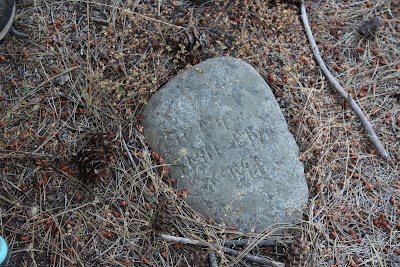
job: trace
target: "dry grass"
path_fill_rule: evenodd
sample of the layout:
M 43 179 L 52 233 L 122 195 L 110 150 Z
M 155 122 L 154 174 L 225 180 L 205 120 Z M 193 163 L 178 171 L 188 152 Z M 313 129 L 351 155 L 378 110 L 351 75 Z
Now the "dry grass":
M 397 1 L 344 1 L 305 2 L 310 22 L 324 60 L 344 87 L 354 93 L 354 97 L 366 114 L 393 159 L 387 162 L 377 156 L 357 118 L 327 84 L 315 64 L 295 6 L 283 2 L 249 1 L 88 1 L 42 1 L 18 2 L 17 28 L 31 35 L 30 40 L 19 40 L 9 35 L 0 49 L 0 168 L 2 177 L 0 187 L 0 233 L 8 240 L 12 250 L 10 266 L 146 266 L 207 266 L 207 249 L 163 241 L 153 229 L 160 203 L 171 198 L 177 207 L 177 218 L 169 233 L 216 244 L 242 235 L 207 222 L 186 205 L 161 167 L 144 141 L 140 124 L 139 114 L 148 97 L 176 74 L 207 58 L 228 55 L 242 58 L 253 65 L 270 84 L 301 150 L 311 199 L 302 224 L 289 227 L 294 232 L 301 232 L 311 244 L 310 266 L 396 266 L 393 262 L 400 259 L 400 138 L 400 49 L 400 8 Z M 113 131 L 114 153 L 110 159 L 113 174 L 108 183 L 96 186 L 81 184 L 73 158 L 93 132 Z M 182 32 L 193 26 L 208 36 L 210 44 L 205 50 L 197 46 L 189 53 L 175 43 Z M 374 40 L 365 40 L 358 35 L 357 29 L 366 17 L 374 14 L 381 15 L 383 23 Z M 283 261 L 282 248 L 255 250 L 251 253 Z M 218 252 L 224 264 L 235 261 L 235 257 Z M 253 235 L 260 241 L 271 236 Z M 291 240 L 291 233 L 283 238 Z

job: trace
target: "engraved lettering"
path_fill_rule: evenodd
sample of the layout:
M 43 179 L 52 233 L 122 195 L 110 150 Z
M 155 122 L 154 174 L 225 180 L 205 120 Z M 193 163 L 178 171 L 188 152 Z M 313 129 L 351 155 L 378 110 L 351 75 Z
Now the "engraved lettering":
M 209 192 L 213 192 L 212 193 L 217 191 L 217 186 L 216 186 L 214 181 L 211 179 L 207 179 L 207 189 Z
M 257 140 L 263 142 L 261 143 L 265 143 L 267 140 L 267 134 L 265 130 L 266 129 L 260 128 L 254 129 L 253 125 L 248 127 L 244 129 L 244 130 L 246 134 L 250 140 L 255 141 Z
M 235 129 L 231 129 L 234 127 L 234 121 L 231 116 L 230 112 L 225 112 L 222 116 L 221 120 L 223 125 L 225 128 L 226 129 L 230 131 Z
M 215 152 L 215 153 L 218 157 L 219 159 L 221 156 L 221 155 L 218 150 L 214 143 L 212 143 L 211 146 Z

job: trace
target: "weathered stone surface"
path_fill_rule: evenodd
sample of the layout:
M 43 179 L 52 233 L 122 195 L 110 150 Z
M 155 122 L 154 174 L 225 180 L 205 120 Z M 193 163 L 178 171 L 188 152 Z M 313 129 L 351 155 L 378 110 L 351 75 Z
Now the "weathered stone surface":
M 171 169 L 171 174 L 178 179 L 180 188 L 187 188 L 189 192 L 187 202 L 196 210 L 206 216 L 229 225 L 236 225 L 240 230 L 247 231 L 254 229 L 260 231 L 275 223 L 292 223 L 301 218 L 301 213 L 308 199 L 308 190 L 304 175 L 302 163 L 298 160 L 298 148 L 293 137 L 287 129 L 287 125 L 276 101 L 269 87 L 253 67 L 241 60 L 227 57 L 208 60 L 191 68 L 168 82 L 158 93 L 151 97 L 143 112 L 143 125 L 147 142 L 163 156 L 168 163 L 175 164 Z

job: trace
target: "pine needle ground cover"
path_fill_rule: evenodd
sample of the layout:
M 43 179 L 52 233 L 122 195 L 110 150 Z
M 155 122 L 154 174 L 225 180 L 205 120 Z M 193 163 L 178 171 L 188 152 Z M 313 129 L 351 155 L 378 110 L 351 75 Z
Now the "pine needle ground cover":
M 30 39 L 17 39 L 9 35 L 0 48 L 0 234 L 7 239 L 11 248 L 10 266 L 209 266 L 208 252 L 213 251 L 219 264 L 223 266 L 232 264 L 258 266 L 245 256 L 253 255 L 296 266 L 396 266 L 400 260 L 400 76 L 400 7 L 398 1 L 306 1 L 305 5 L 313 33 L 323 59 L 332 73 L 360 105 L 391 157 L 388 161 L 378 156 L 354 113 L 328 84 L 316 65 L 299 17 L 299 9 L 295 4 L 282 1 L 48 1 L 18 1 L 15 27 L 20 31 L 30 35 Z M 253 65 L 271 86 L 300 149 L 310 192 L 310 201 L 301 224 L 281 227 L 284 234 L 266 230 L 262 233 L 242 233 L 234 227 L 214 224 L 212 218 L 203 218 L 184 203 L 184 198 L 191 191 L 174 189 L 179 179 L 168 174 L 168 162 L 146 145 L 140 123 L 140 113 L 148 98 L 175 75 L 204 60 L 218 56 L 232 56 L 241 58 Z M 229 241 L 241 238 L 253 240 L 236 248 L 241 254 L 233 256 L 220 248 Z M 163 239 L 159 233 L 200 241 L 204 247 Z M 268 240 L 276 241 L 264 246 L 257 246 Z

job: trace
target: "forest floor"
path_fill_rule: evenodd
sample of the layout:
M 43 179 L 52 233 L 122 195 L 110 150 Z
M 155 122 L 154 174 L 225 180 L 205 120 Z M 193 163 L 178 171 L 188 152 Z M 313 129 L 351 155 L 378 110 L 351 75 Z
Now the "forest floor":
M 287 1 L 244 0 L 174 1 L 133 1 L 111 0 L 73 1 L 30 0 L 17 2 L 16 29 L 29 35 L 29 39 L 19 39 L 9 34 L 0 48 L 0 233 L 8 242 L 11 249 L 10 266 L 208 266 L 207 251 L 215 251 L 221 266 L 260 266 L 242 257 L 249 254 L 270 258 L 278 262 L 285 262 L 288 248 L 279 241 L 291 241 L 299 234 L 310 248 L 306 251 L 308 266 L 400 266 L 400 3 L 395 0 L 366 1 L 362 0 L 305 1 L 309 21 L 323 59 L 333 74 L 361 107 L 390 155 L 390 159 L 383 159 L 378 155 L 355 114 L 328 84 L 315 63 L 296 5 Z M 139 115 L 148 98 L 175 75 L 206 59 L 220 56 L 231 56 L 241 58 L 255 67 L 270 85 L 300 149 L 300 158 L 304 163 L 310 198 L 302 223 L 284 227 L 284 233 L 241 233 L 239 229 L 226 229 L 197 214 L 184 203 L 184 193 L 174 188 L 177 179 L 168 176 L 167 166 L 160 166 L 160 157 L 145 144 Z M 108 158 L 112 172 L 104 183 L 83 183 L 80 178 L 76 156 L 94 133 L 106 132 L 112 143 L 112 153 Z M 210 245 L 204 247 L 177 243 L 161 239 L 155 223 L 167 202 L 177 213 L 165 234 L 203 241 Z M 235 238 L 255 238 L 253 243 L 243 247 L 240 256 L 230 256 L 218 247 L 226 240 Z M 374 16 L 380 16 L 381 22 L 374 37 L 365 38 L 359 34 L 364 22 Z M 277 244 L 258 248 L 257 243 L 265 239 L 276 240 Z

